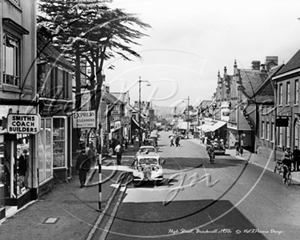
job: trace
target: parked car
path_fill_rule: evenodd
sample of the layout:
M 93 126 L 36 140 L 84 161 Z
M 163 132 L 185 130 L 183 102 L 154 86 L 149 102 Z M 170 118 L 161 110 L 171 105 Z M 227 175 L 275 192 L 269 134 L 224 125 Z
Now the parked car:
M 157 145 L 157 143 L 155 139 L 153 138 L 149 138 L 145 139 L 145 140 L 143 144 L 144 146 L 149 145 L 156 147 Z
M 160 184 L 163 179 L 163 170 L 162 165 L 164 162 L 157 153 L 153 152 L 143 152 L 145 153 L 141 153 L 137 154 L 134 164 L 133 169 L 133 184 L 136 186 L 143 182 L 150 181 L 155 181 Z

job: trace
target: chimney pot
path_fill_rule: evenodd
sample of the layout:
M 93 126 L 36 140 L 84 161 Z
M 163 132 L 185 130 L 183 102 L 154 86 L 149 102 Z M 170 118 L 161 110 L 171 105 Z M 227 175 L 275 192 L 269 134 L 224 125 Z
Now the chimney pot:
M 260 70 L 260 61 L 252 61 L 252 69 L 255 70 Z

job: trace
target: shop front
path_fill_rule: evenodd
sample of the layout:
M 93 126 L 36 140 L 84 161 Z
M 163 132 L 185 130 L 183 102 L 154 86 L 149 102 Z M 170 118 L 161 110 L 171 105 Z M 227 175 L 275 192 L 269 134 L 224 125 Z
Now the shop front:
M 36 157 L 35 152 L 36 137 L 39 133 L 41 125 L 40 124 L 40 116 L 35 113 L 35 107 L 31 106 L 1 106 L 0 116 L 2 120 L 0 126 L 0 218 L 4 218 L 9 208 L 14 208 L 18 209 L 33 200 L 37 199 L 38 194 Z
M 62 112 L 63 104 L 56 103 L 55 107 L 51 106 L 47 100 L 43 100 L 45 104 L 45 106 L 41 112 L 41 131 L 39 135 L 37 140 L 38 144 L 37 152 L 39 164 L 39 184 L 43 185 L 53 178 L 62 181 L 67 181 L 71 178 L 72 174 L 72 116 L 66 112 Z M 52 184 L 51 184 L 40 188 L 46 191 Z
M 227 136 L 227 122 L 223 121 L 218 121 L 211 119 L 206 119 L 204 124 L 200 126 L 197 127 L 200 133 L 200 138 L 204 138 L 206 137 L 209 139 L 221 139 L 225 142 L 223 143 L 226 144 L 228 139 Z

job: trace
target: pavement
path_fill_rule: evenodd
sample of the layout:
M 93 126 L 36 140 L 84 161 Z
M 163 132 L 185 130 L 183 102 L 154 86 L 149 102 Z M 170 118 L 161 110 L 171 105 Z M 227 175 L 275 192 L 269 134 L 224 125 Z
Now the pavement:
M 244 160 L 249 162 L 249 164 L 253 164 L 263 168 L 266 170 L 274 172 L 274 170 L 276 163 L 274 160 L 273 151 L 271 154 L 268 158 L 260 155 L 258 154 L 252 153 L 246 150 L 243 150 L 243 154 L 241 155 L 236 155 L 236 150 L 234 149 L 226 149 L 226 154 L 228 154 L 232 156 L 234 156 L 238 159 Z M 292 183 L 293 181 L 297 182 L 300 182 L 300 172 L 292 172 Z M 204 146 L 205 145 L 200 142 L 200 139 L 196 138 L 191 138 L 189 140 Z
M 127 168 L 123 166 L 118 167 L 116 171 L 116 167 L 112 166 L 115 161 L 115 156 L 103 158 L 102 176 L 103 184 L 101 184 L 101 200 L 99 196 L 99 179 L 98 174 L 95 174 L 87 186 L 80 189 L 79 178 L 76 172 L 68 182 L 60 182 L 56 181 L 52 190 L 41 196 L 38 200 L 30 202 L 19 210 L 8 207 L 9 211 L 9 216 L 0 220 L 0 240 L 26 240 L 30 239 L 35 240 L 52 240 L 57 239 L 76 240 L 91 239 L 92 230 L 97 222 L 101 221 L 100 217 L 104 215 L 112 196 L 115 195 L 121 186 L 118 182 L 118 176 Z M 123 154 L 122 161 L 122 165 L 130 165 L 135 151 L 132 146 Z M 111 172 L 117 172 L 114 176 L 110 176 Z M 110 180 L 104 182 L 105 178 Z M 99 210 L 99 202 L 101 206 Z
M 11 212 L 9 216 L 0 221 L 0 238 L 4 240 L 23 240 L 21 239 L 44 240 L 63 239 L 82 240 L 91 239 L 91 233 L 97 222 L 101 221 L 101 217 L 105 212 L 110 203 L 110 200 L 119 189 L 120 185 L 117 181 L 117 175 L 102 184 L 101 202 L 99 198 L 98 176 L 96 173 L 88 187 L 80 188 L 78 175 L 73 175 L 72 179 L 68 182 L 56 182 L 52 190 L 42 196 L 37 200 L 29 203 L 19 210 Z M 245 150 L 242 156 L 236 156 L 235 150 L 227 149 L 226 153 L 239 159 L 244 160 L 273 172 L 275 166 L 275 162 L 272 156 L 265 158 L 249 152 Z M 122 165 L 130 165 L 133 156 L 136 150 L 132 146 L 123 154 Z M 109 167 L 115 160 L 115 156 L 104 159 L 102 164 Z M 293 181 L 300 182 L 300 177 L 299 172 L 292 172 Z M 103 178 L 108 177 L 109 172 L 104 167 L 102 172 Z M 190 138 L 186 141 L 190 141 L 201 144 L 199 139 Z M 119 175 L 122 171 L 126 171 L 126 167 L 121 166 L 118 170 Z M 99 209 L 99 203 L 101 203 L 101 209 Z

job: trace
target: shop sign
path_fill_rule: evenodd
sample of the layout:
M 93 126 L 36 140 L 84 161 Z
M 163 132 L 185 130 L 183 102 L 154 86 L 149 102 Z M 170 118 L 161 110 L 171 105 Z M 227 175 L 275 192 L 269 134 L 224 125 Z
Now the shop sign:
M 287 117 L 277 117 L 276 120 L 276 126 L 279 127 L 287 127 L 289 122 Z
M 36 114 L 29 114 L 31 115 L 23 114 L 8 114 L 7 119 L 7 129 L 8 133 L 13 134 L 36 134 L 40 131 L 41 121 L 40 115 Z
M 114 122 L 114 130 L 120 129 L 121 127 L 121 121 L 118 121 Z
M 95 128 L 96 126 L 96 115 L 94 110 L 92 111 L 79 111 L 74 113 L 73 116 L 73 128 Z

